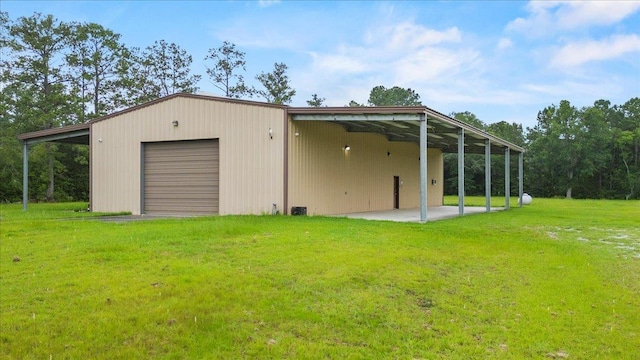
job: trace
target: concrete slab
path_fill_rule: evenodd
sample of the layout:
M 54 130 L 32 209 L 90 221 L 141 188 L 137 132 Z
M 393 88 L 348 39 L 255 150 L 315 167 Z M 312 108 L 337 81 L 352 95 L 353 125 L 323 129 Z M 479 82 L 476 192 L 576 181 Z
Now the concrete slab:
M 353 213 L 337 215 L 335 216 L 360 219 L 385 221 L 408 222 L 420 222 L 420 208 L 415 208 L 413 209 L 399 209 L 380 211 Z M 456 217 L 458 216 L 459 211 L 458 206 L 443 206 L 439 207 L 432 207 L 428 208 L 427 217 L 428 221 L 433 221 Z M 472 214 L 476 214 L 485 212 L 485 207 L 464 207 L 464 215 Z M 493 211 L 505 210 L 501 207 L 495 207 L 490 209 Z
M 420 222 L 420 208 L 412 209 L 399 209 L 380 211 L 353 213 L 333 215 L 337 217 L 343 217 L 359 219 L 384 221 L 405 222 Z M 172 215 L 148 214 L 143 215 L 119 215 L 111 216 L 89 217 L 84 219 L 89 220 L 97 220 L 105 222 L 123 223 L 126 222 L 160 219 L 183 218 L 187 218 L 198 217 L 195 215 L 182 215 L 176 214 Z M 443 206 L 439 207 L 429 207 L 427 215 L 428 221 L 433 221 L 457 217 L 458 215 L 458 206 Z M 464 210 L 465 215 L 482 213 L 486 212 L 484 207 L 465 207 Z M 496 211 L 505 210 L 502 207 L 492 207 L 491 212 Z

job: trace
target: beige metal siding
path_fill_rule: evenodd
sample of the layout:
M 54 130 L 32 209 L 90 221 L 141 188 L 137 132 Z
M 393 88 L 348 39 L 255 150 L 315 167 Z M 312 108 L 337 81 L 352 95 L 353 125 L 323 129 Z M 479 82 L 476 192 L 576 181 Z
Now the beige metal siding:
M 284 109 L 264 106 L 190 98 L 178 97 L 92 124 L 93 200 L 94 211 L 129 211 L 135 214 L 141 214 L 141 143 L 146 142 L 171 141 L 205 139 L 219 139 L 219 214 L 258 214 L 271 211 L 272 204 L 276 203 L 279 208 L 283 207 Z M 173 120 L 178 120 L 178 127 L 172 124 Z M 273 139 L 268 135 L 271 127 Z
M 197 141 L 185 141 L 144 143 L 144 212 L 150 214 L 217 214 L 219 199 L 219 183 L 218 179 L 219 157 L 217 140 L 201 140 Z
M 401 182 L 400 191 L 400 208 L 414 208 L 420 205 L 419 147 L 416 143 L 390 142 L 383 136 L 375 134 L 346 132 L 341 126 L 327 122 L 305 121 L 290 121 L 289 162 L 289 206 L 306 206 L 309 214 L 336 214 L 393 209 L 393 176 L 399 176 Z M 442 206 L 442 151 L 435 149 L 428 149 L 428 206 Z M 436 179 L 436 184 L 431 186 L 431 179 Z M 344 150 L 345 145 L 351 146 L 349 151 Z

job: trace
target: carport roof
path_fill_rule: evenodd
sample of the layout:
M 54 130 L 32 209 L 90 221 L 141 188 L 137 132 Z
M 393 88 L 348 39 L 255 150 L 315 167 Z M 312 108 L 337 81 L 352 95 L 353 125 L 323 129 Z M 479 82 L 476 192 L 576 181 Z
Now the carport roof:
M 61 127 L 47 129 L 18 135 L 18 139 L 19 139 L 27 143 L 50 142 L 56 142 L 89 145 L 89 139 L 90 125 L 88 122 L 83 124 L 78 124 Z
M 385 136 L 391 141 L 399 141 L 420 143 L 420 122 L 426 119 L 427 123 L 427 138 L 428 147 L 441 149 L 445 152 L 457 152 L 459 130 L 464 129 L 466 153 L 485 153 L 485 143 L 488 139 L 492 143 L 491 151 L 495 154 L 502 154 L 505 147 L 520 153 L 524 152 L 523 148 L 472 126 L 424 106 L 413 106 L 409 107 L 288 107 L 288 113 L 294 121 L 320 121 L 331 122 L 341 125 L 349 132 L 363 132 L 380 134 Z

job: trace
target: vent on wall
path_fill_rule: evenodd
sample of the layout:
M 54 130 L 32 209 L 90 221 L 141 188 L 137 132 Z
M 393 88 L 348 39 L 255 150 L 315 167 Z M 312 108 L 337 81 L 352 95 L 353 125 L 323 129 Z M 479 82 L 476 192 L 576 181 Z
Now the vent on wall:
M 291 208 L 291 215 L 297 216 L 302 215 L 307 215 L 307 209 L 308 208 L 304 207 L 295 206 Z

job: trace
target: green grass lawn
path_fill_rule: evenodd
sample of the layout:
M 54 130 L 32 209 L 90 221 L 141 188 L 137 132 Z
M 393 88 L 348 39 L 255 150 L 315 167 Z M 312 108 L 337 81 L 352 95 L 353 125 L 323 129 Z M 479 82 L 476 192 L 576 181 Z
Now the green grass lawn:
M 424 224 L 380 222 L 326 217 L 235 216 L 108 223 L 89 218 L 95 214 L 74 212 L 87 204 L 32 205 L 26 214 L 19 205 L 0 205 L 0 359 L 54 359 L 207 358 L 218 359 L 265 358 L 316 359 L 323 358 L 472 359 L 501 358 L 639 359 L 640 351 L 640 202 L 534 199 L 532 205 L 501 212 L 473 215 Z

